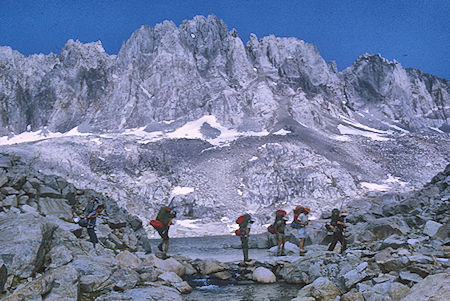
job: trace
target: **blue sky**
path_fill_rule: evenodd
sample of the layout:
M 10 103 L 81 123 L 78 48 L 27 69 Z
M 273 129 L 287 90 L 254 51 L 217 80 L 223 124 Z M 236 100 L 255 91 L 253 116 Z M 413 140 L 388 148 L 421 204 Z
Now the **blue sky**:
M 271 34 L 281 37 L 295 37 L 315 44 L 326 61 L 336 60 L 339 71 L 351 65 L 356 58 L 366 52 L 379 53 L 385 58 L 398 60 L 404 67 L 412 67 L 450 80 L 450 1 L 444 0 L 352 0 L 301 0 L 295 1 L 271 0 L 224 0 L 220 1 L 208 0 L 197 1 L 189 0 L 177 1 L 127 0 L 94 1 L 38 0 L 0 0 L 0 46 L 9 46 L 26 55 L 37 53 L 58 53 L 68 39 L 77 39 L 83 42 L 89 42 L 101 40 L 106 51 L 111 54 L 117 53 L 123 41 L 128 39 L 132 32 L 144 24 L 152 26 L 165 20 L 173 20 L 178 26 L 183 20 L 191 19 L 196 15 L 205 15 L 214 14 L 223 19 L 230 29 L 235 28 L 244 42 L 248 41 L 250 33 L 254 33 L 259 37 Z

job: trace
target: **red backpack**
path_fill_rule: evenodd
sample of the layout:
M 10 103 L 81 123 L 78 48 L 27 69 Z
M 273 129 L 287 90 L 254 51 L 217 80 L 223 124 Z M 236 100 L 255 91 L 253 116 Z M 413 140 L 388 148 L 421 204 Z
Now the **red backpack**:
M 154 227 L 157 231 L 161 230 L 164 226 L 162 222 L 158 220 L 151 220 L 150 223 L 150 225 Z
M 241 215 L 243 216 L 240 216 L 236 219 L 236 223 L 240 225 L 241 224 L 244 222 L 245 216 L 246 215 Z

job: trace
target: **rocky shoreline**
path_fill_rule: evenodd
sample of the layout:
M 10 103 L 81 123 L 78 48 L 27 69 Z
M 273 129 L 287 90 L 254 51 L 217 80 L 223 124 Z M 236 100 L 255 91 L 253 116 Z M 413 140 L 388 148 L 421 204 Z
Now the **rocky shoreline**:
M 296 301 L 331 300 L 450 300 L 450 248 L 449 229 L 450 165 L 421 190 L 404 194 L 385 194 L 363 202 L 354 202 L 350 207 L 348 235 L 349 249 L 343 254 L 326 251 L 327 237 L 321 220 L 312 222 L 308 230 L 309 238 L 306 256 L 297 256 L 295 244 L 289 245 L 290 255 L 282 257 L 269 256 L 263 259 L 254 260 L 243 267 L 236 262 L 228 263 L 177 256 L 163 260 L 151 252 L 150 243 L 139 219 L 129 214 L 108 197 L 89 190 L 80 190 L 60 177 L 44 175 L 32 169 L 18 158 L 0 154 L 0 299 L 9 300 L 183 300 L 183 295 L 192 291 L 192 278 L 206 276 L 226 284 L 239 283 L 243 284 L 285 282 L 299 287 Z M 96 229 L 102 245 L 95 250 L 87 240 L 85 231 L 71 221 L 81 210 L 83 204 L 89 197 L 96 197 L 106 204 L 106 212 Z M 272 244 L 270 235 L 253 235 L 250 246 L 256 248 L 270 248 Z M 290 241 L 296 243 L 295 236 L 289 235 Z

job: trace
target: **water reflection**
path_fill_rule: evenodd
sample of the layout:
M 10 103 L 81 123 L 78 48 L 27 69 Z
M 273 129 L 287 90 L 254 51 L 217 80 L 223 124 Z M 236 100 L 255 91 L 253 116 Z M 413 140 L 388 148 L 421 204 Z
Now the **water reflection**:
M 196 301 L 203 300 L 207 301 L 211 300 L 230 301 L 289 301 L 296 296 L 300 288 L 299 286 L 282 283 L 278 284 L 259 284 L 237 285 L 220 286 L 214 285 L 207 285 L 203 287 L 196 287 L 192 293 L 184 296 L 185 300 L 190 301 Z

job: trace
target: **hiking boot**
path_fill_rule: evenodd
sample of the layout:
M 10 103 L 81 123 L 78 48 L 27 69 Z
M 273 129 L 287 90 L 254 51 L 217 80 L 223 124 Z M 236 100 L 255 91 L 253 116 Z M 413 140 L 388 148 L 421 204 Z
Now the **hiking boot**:
M 281 253 L 281 256 L 286 256 L 286 254 L 283 250 Z

